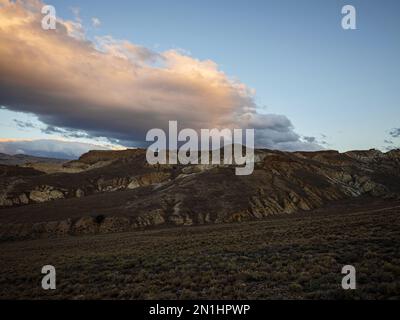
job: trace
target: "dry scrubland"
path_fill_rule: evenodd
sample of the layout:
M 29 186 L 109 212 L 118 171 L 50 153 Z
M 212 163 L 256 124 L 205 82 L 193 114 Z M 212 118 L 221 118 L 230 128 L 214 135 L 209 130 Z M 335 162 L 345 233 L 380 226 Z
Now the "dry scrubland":
M 12 242 L 0 243 L 0 298 L 105 299 L 296 299 L 400 299 L 400 210 L 398 202 L 360 200 L 356 204 L 349 202 L 305 214 L 272 217 L 259 221 L 193 227 L 140 231 L 112 234 Z M 57 290 L 50 292 L 43 291 L 40 287 L 41 276 L 40 271 L 43 264 L 53 264 L 57 269 Z M 358 289 L 350 292 L 341 289 L 341 267 L 346 264 L 353 264 L 357 270 Z

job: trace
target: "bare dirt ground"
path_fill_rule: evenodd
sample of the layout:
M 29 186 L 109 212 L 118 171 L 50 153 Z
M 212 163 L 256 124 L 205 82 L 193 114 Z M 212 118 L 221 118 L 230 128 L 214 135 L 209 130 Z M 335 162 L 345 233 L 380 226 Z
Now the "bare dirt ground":
M 391 201 L 359 199 L 340 203 L 308 213 L 276 216 L 259 221 L 181 228 L 171 228 L 112 234 L 0 243 L 0 298 L 5 299 L 327 299 L 400 299 L 400 202 Z M 48 264 L 55 265 L 57 272 L 57 290 L 45 291 L 41 288 L 41 267 Z M 357 271 L 357 290 L 346 291 L 341 288 L 342 267 L 349 264 L 354 265 Z

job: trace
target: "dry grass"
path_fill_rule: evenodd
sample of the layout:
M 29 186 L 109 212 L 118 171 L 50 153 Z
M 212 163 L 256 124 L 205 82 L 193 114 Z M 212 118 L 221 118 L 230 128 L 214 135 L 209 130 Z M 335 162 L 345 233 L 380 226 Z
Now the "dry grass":
M 0 298 L 13 299 L 17 298 L 40 299 L 44 298 L 93 299 L 307 299 L 400 299 L 400 210 L 396 209 L 358 213 L 362 208 L 358 206 L 350 212 L 340 208 L 308 214 L 276 217 L 261 221 L 236 224 L 156 230 L 82 237 L 69 237 L 61 239 L 26 241 L 0 244 Z M 57 290 L 49 292 L 41 290 L 41 266 L 52 263 L 57 269 Z M 341 269 L 346 263 L 356 266 L 358 288 L 354 291 L 341 290 Z

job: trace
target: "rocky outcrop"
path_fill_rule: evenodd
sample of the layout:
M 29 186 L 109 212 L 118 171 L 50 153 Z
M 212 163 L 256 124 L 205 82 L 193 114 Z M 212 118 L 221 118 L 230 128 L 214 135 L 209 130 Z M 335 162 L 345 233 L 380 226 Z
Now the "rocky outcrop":
M 79 158 L 79 162 L 92 165 L 96 163 L 103 162 L 112 161 L 116 160 L 127 159 L 139 156 L 143 156 L 145 154 L 145 150 L 141 149 L 128 149 L 126 150 L 115 151 L 105 150 L 96 150 L 90 151 L 84 154 Z
M 116 177 L 107 178 L 102 176 L 88 181 L 79 182 L 68 187 L 60 187 L 59 180 L 55 185 L 43 184 L 35 185 L 35 179 L 30 179 L 33 183 L 27 186 L 26 180 L 18 179 L 10 179 L 8 186 L 0 192 L 0 207 L 11 207 L 25 205 L 35 203 L 42 203 L 59 199 L 74 198 L 81 198 L 96 193 L 120 191 L 121 190 L 130 190 L 150 185 L 155 185 L 170 179 L 171 173 L 167 172 L 158 171 L 156 172 L 151 172 L 136 176 Z M 68 179 L 68 175 L 62 177 Z
M 68 191 L 66 190 L 58 190 L 51 186 L 42 186 L 35 190 L 32 190 L 29 194 L 29 198 L 32 202 L 41 203 L 53 200 L 62 199 L 66 196 L 64 194 Z

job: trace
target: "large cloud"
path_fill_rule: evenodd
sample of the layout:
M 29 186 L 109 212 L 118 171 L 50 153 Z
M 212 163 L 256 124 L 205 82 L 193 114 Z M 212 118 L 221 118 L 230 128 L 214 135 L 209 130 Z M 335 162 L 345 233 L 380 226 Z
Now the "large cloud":
M 291 122 L 283 115 L 261 115 L 257 113 L 252 90 L 238 81 L 234 81 L 218 69 L 217 64 L 210 60 L 200 61 L 177 50 L 171 50 L 159 53 L 126 41 L 116 40 L 109 36 L 99 37 L 94 41 L 87 41 L 80 21 L 57 20 L 57 30 L 42 30 L 40 11 L 43 5 L 40 1 L 16 1 L 0 0 L 0 104 L 11 110 L 34 113 L 46 126 L 82 130 L 93 136 L 103 136 L 120 140 L 127 145 L 138 145 L 144 140 L 146 132 L 152 128 L 166 128 L 169 120 L 177 120 L 180 126 L 192 128 L 253 127 L 257 129 L 256 136 L 259 146 L 284 149 L 316 149 L 318 145 L 302 141 L 294 131 Z

